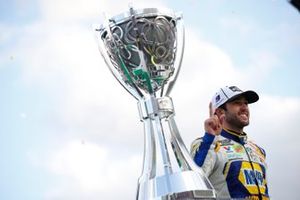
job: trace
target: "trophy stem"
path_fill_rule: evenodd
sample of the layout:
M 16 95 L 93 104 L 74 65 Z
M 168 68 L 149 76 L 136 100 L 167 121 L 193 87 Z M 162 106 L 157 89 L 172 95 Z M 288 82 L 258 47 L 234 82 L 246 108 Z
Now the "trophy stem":
M 141 119 L 144 123 L 145 139 L 144 160 L 142 174 L 139 179 L 137 198 L 139 200 L 167 200 L 172 199 L 176 200 L 183 199 L 214 199 L 215 195 L 214 190 L 200 168 L 195 165 L 188 152 L 179 134 L 174 118 L 174 114 L 172 101 L 170 97 L 156 98 L 152 96 L 149 98 L 139 102 L 139 108 Z

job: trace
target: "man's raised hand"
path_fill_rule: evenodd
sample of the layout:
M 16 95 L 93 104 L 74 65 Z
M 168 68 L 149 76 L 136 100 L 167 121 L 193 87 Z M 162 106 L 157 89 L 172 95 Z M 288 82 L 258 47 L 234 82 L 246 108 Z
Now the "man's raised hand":
M 204 125 L 205 132 L 206 132 L 213 135 L 219 135 L 221 133 L 222 127 L 222 123 L 224 119 L 224 114 L 220 115 L 220 117 L 219 117 L 215 114 L 213 109 L 212 107 L 212 103 L 210 103 L 209 106 L 209 118 L 205 120 Z

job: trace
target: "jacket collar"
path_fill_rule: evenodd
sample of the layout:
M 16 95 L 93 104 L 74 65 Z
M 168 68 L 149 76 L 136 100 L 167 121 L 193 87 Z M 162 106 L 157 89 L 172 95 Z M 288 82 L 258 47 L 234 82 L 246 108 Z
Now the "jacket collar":
M 244 132 L 241 134 L 231 130 L 223 128 L 221 134 L 224 137 L 235 141 L 239 143 L 244 144 L 247 140 L 247 134 Z

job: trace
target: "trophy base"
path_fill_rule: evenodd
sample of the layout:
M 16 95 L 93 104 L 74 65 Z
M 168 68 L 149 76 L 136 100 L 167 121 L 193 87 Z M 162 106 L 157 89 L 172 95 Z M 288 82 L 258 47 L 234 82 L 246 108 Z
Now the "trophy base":
M 147 181 L 146 179 L 144 182 L 141 176 L 140 180 L 138 192 L 138 200 L 192 200 L 215 199 L 215 191 L 211 188 L 207 188 L 206 184 L 203 180 L 204 177 L 199 173 L 194 171 L 186 171 L 182 172 L 179 172 L 172 174 L 156 177 L 151 179 Z
M 215 195 L 214 194 L 213 191 L 209 190 L 197 190 L 195 191 L 191 191 L 179 193 L 174 195 L 174 197 L 172 196 L 171 195 L 170 200 L 172 199 L 177 200 L 211 200 L 216 198 L 211 196 Z

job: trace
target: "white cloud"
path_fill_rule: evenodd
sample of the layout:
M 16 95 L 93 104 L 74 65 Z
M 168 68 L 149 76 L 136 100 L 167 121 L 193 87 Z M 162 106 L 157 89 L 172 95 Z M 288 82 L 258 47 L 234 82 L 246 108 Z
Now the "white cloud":
M 221 26 L 226 30 L 234 30 L 236 31 L 238 35 L 249 36 L 250 33 L 254 31 L 257 27 L 255 27 L 255 23 L 248 19 L 243 19 L 239 17 L 235 16 L 234 15 L 234 19 L 233 17 L 222 18 L 220 21 Z
M 260 127 L 257 133 L 257 137 L 263 138 L 266 143 L 270 137 L 274 138 L 289 138 L 292 142 L 292 140 L 300 137 L 296 132 L 292 131 L 297 124 L 300 119 L 299 115 L 300 111 L 300 99 L 293 97 L 285 97 L 265 95 L 261 94 L 258 103 L 252 105 L 254 108 L 253 112 L 254 118 L 252 121 Z M 259 133 L 261 132 L 265 133 L 262 135 Z M 273 131 L 269 131 L 270 128 Z M 296 139 L 294 142 L 298 142 Z
M 104 13 L 109 17 L 121 13 L 131 5 L 135 8 L 154 7 L 161 7 L 159 8 L 165 7 L 163 2 L 159 0 L 152 0 L 151 2 L 143 0 L 141 1 L 135 0 L 131 1 L 111 0 L 113 1 L 103 0 L 89 0 L 91 1 L 79 0 L 70 1 L 68 0 L 55 0 L 50 2 L 46 0 L 40 0 L 40 8 L 44 18 L 48 21 L 58 21 L 62 22 L 63 21 L 71 23 L 75 21 L 80 20 L 94 19 L 103 20 Z
M 7 29 L 7 25 L 5 25 L 1 23 L 0 24 L 0 42 L 1 44 L 5 44 L 7 42 L 12 40 L 13 39 L 12 37 L 13 33 L 12 33 L 11 29 Z
M 277 51 L 280 52 L 280 55 L 285 54 L 288 52 L 292 51 L 296 51 L 297 47 L 299 47 L 300 43 L 299 30 L 300 32 L 300 25 L 297 23 L 290 23 L 290 21 L 285 19 L 281 19 L 283 20 L 278 21 L 274 27 L 269 27 L 265 29 L 260 28 L 259 35 L 260 33 L 261 38 L 264 38 L 264 42 L 266 42 L 274 48 L 278 48 Z
M 0 22 L 0 45 L 1 43 L 0 52 L 0 69 L 4 68 L 11 65 L 15 58 L 14 53 L 10 48 L 10 45 L 15 43 L 17 40 L 18 32 L 17 34 L 18 29 L 12 26 Z
M 25 119 L 27 119 L 28 115 L 27 117 L 27 114 L 22 112 L 23 113 L 19 113 L 20 118 Z
M 98 188 L 103 188 L 107 185 L 101 184 L 101 179 L 107 179 L 108 173 L 104 172 L 105 162 L 108 158 L 107 151 L 94 144 L 87 143 L 83 141 L 71 141 L 70 143 L 65 145 L 65 147 L 54 155 L 50 162 L 51 171 L 57 174 L 74 177 L 82 186 L 83 190 L 94 190 Z
M 273 52 L 269 50 L 257 50 L 257 51 L 249 55 L 247 61 L 248 59 L 248 64 L 245 65 L 235 69 L 239 72 L 238 74 L 239 78 L 237 82 L 237 85 L 241 85 L 241 89 L 247 88 L 255 90 L 260 88 L 261 84 L 265 84 L 265 79 L 270 78 L 270 74 L 272 75 L 274 71 L 278 70 L 279 69 L 278 65 L 282 62 L 278 56 Z
M 51 188 L 46 195 L 45 199 L 96 199 L 100 197 L 106 197 L 106 199 L 120 199 L 124 197 L 130 200 L 135 194 L 135 187 L 131 187 L 135 185 L 141 168 L 141 160 L 139 156 L 133 154 L 126 156 L 121 152 L 115 152 L 111 150 L 103 148 L 97 144 L 81 140 L 72 140 L 63 145 L 63 147 L 52 152 L 43 163 L 54 175 L 61 177 L 61 181 Z

